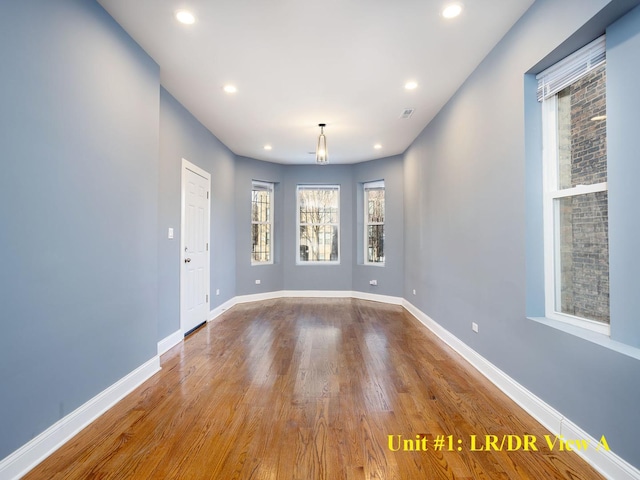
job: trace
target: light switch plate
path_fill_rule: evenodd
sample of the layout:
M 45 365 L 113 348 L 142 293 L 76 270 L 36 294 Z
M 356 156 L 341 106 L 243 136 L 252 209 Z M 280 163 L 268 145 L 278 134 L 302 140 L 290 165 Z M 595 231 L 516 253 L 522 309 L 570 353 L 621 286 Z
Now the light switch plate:
M 174 237 L 174 229 L 170 227 L 169 229 L 168 227 L 168 237 L 169 239 L 173 239 Z

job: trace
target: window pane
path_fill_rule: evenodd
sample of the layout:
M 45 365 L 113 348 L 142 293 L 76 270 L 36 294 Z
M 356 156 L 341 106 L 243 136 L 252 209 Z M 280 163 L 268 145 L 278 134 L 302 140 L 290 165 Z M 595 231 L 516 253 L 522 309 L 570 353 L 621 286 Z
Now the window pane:
M 307 261 L 311 262 L 318 261 L 338 261 L 338 227 L 329 225 L 308 225 L 300 227 L 300 261 Z
M 271 192 L 263 190 L 253 190 L 252 193 L 252 222 L 269 222 L 270 212 L 270 194 Z
M 367 234 L 368 239 L 367 244 L 367 262 L 381 263 L 384 262 L 384 225 L 368 225 Z
M 609 324 L 609 268 L 607 191 L 556 199 L 556 208 L 558 231 L 557 261 L 559 268 L 557 281 L 560 292 L 556 300 L 556 309 L 560 312 Z
M 304 187 L 298 189 L 300 250 L 299 255 L 299 261 L 306 262 L 320 262 L 339 261 L 338 254 L 338 245 L 339 241 L 338 232 L 339 212 L 339 189 L 335 187 Z
M 365 250 L 364 259 L 365 263 L 384 263 L 384 233 L 385 211 L 385 196 L 384 181 L 379 181 L 372 184 L 365 184 L 364 191 L 365 213 Z
M 300 223 L 338 223 L 339 194 L 337 189 L 326 189 L 320 188 L 316 189 L 304 188 L 299 189 L 299 207 Z
M 337 208 L 331 208 L 330 213 L 330 223 L 338 223 L 338 212 Z
M 271 208 L 273 191 L 273 185 L 260 182 L 254 182 L 252 190 L 251 219 L 252 224 L 251 229 L 252 242 L 251 259 L 252 263 L 272 263 L 272 237 L 271 239 L 273 221 Z
M 366 190 L 367 194 L 367 223 L 384 223 L 385 208 L 384 193 L 384 189 L 378 189 L 374 190 Z
M 579 185 L 589 185 L 607 181 L 606 122 L 606 80 L 605 65 L 602 65 L 562 91 L 557 94 L 558 106 L 557 118 L 558 132 L 558 176 L 560 189 L 570 188 Z
M 256 262 L 270 262 L 271 228 L 269 224 L 252 224 L 252 260 Z

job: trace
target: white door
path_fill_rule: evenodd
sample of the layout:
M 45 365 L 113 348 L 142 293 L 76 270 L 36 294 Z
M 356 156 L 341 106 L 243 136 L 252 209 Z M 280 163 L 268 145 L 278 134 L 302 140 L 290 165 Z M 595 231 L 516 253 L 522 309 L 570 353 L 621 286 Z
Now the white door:
M 182 201 L 181 256 L 181 331 L 186 334 L 208 320 L 209 313 L 209 301 L 210 265 L 209 261 L 210 223 L 210 175 L 205 171 L 183 159 L 182 170 Z

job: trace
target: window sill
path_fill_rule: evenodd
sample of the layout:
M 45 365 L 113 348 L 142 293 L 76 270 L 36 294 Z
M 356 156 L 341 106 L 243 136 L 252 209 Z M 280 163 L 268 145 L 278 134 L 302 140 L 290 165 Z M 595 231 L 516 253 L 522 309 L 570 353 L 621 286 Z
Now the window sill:
M 305 262 L 302 262 L 298 261 L 297 263 L 296 261 L 296 266 L 339 266 L 341 262 L 329 261 Z
M 253 262 L 252 261 L 251 266 L 267 266 L 274 265 L 274 262 Z
M 608 335 L 592 331 L 560 321 L 544 317 L 526 317 L 529 319 L 542 324 L 575 336 L 590 342 L 612 350 L 635 359 L 640 360 L 640 349 L 611 339 Z

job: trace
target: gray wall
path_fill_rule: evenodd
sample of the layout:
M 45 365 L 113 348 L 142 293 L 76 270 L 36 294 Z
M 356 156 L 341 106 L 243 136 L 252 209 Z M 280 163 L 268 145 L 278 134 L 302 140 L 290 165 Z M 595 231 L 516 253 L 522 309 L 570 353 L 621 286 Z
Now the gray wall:
M 236 161 L 235 188 L 236 232 L 236 295 L 243 295 L 279 291 L 284 289 L 283 250 L 284 226 L 285 223 L 283 183 L 285 166 L 242 157 L 238 157 Z M 274 210 L 273 214 L 274 226 L 273 238 L 274 258 L 274 263 L 269 265 L 251 265 L 251 192 L 253 180 L 269 182 L 274 183 Z M 260 285 L 255 284 L 255 280 L 260 280 Z
M 404 237 L 403 233 L 404 223 L 403 186 L 404 180 L 402 155 L 383 159 L 360 163 L 353 166 L 353 182 L 356 187 L 353 206 L 355 213 L 356 221 L 352 223 L 355 229 L 353 236 L 352 248 L 353 254 L 353 268 L 352 289 L 361 292 L 402 297 L 403 293 L 404 273 Z M 364 212 L 362 185 L 364 183 L 378 180 L 385 180 L 385 237 L 384 241 L 385 257 L 385 267 L 364 265 Z M 369 281 L 373 279 L 377 280 L 377 286 L 370 286 Z
M 0 19 L 0 56 L 2 63 L 0 98 L 0 143 L 2 150 L 0 181 L 0 299 L 3 332 L 0 336 L 0 460 L 156 354 L 157 322 L 157 228 L 159 68 L 95 2 L 68 0 L 31 0 L 27 2 L 4 2 Z
M 210 304 L 211 310 L 236 295 L 235 288 L 236 267 L 235 262 L 235 194 L 234 190 L 235 170 L 233 153 L 199 122 L 162 87 L 160 94 L 160 136 L 159 181 L 156 194 L 159 200 L 159 219 L 157 232 L 159 276 L 158 280 L 159 296 L 158 341 L 180 329 L 180 252 L 181 164 L 183 158 L 205 170 L 211 174 L 211 214 L 210 218 L 211 232 L 211 283 Z M 168 239 L 168 227 L 174 227 L 174 239 Z M 218 288 L 221 295 L 215 295 Z
M 0 144 L 4 147 L 0 185 L 0 295 L 4 330 L 0 340 L 0 459 L 155 355 L 156 342 L 179 329 L 180 164 L 183 157 L 212 173 L 211 309 L 238 294 L 282 290 L 354 290 L 404 296 L 439 323 L 595 437 L 606 436 L 611 448 L 632 464 L 640 466 L 636 434 L 639 428 L 640 366 L 637 360 L 525 318 L 539 312 L 541 293 L 539 201 L 539 105 L 531 98 L 532 72 L 591 39 L 609 24 L 599 10 L 638 2 L 594 0 L 538 0 L 402 156 L 354 165 L 280 166 L 236 157 L 160 86 L 158 67 L 95 2 L 74 0 L 33 0 L 6 4 L 0 17 L 0 57 L 4 65 L 0 93 Z M 640 74 L 640 11 L 635 10 L 608 28 L 608 94 L 612 338 L 630 345 L 640 346 L 637 243 L 640 225 L 635 207 L 634 181 L 639 175 L 634 138 L 640 102 L 635 80 Z M 300 183 L 341 184 L 341 262 L 339 266 L 296 266 L 295 186 Z M 358 203 L 359 183 L 384 178 L 387 190 L 387 265 L 383 268 L 362 266 L 357 243 L 361 228 Z M 249 266 L 249 193 L 251 179 L 276 181 L 276 264 L 268 267 Z M 379 286 L 372 290 L 367 283 L 375 271 Z M 480 333 L 471 333 L 471 321 L 479 322 Z M 167 239 L 167 228 L 175 229 L 175 239 Z
M 403 160 L 401 155 L 352 165 L 306 166 L 279 165 L 242 157 L 236 158 L 236 265 L 237 271 L 236 294 L 241 295 L 287 290 L 304 290 L 359 291 L 384 295 L 402 296 L 404 262 L 403 253 Z M 296 192 L 297 184 L 337 184 L 341 185 L 340 240 L 341 265 L 296 265 Z M 250 193 L 252 180 L 275 182 L 275 206 L 274 265 L 250 266 Z M 363 241 L 362 182 L 385 179 L 387 210 L 385 233 L 385 241 L 386 267 L 364 266 L 361 245 Z M 371 278 L 378 281 L 378 287 L 368 285 Z M 261 284 L 254 284 L 259 279 Z
M 598 15 L 596 24 L 591 19 L 609 2 L 590 0 L 538 0 L 484 61 L 405 153 L 405 297 L 460 339 L 596 438 L 604 434 L 613 450 L 634 465 L 640 466 L 640 451 L 635 440 L 640 423 L 636 408 L 640 397 L 640 361 L 525 318 L 525 314 L 540 308 L 540 223 L 534 208 L 541 195 L 532 185 L 541 185 L 539 167 L 530 163 L 540 159 L 539 105 L 535 101 L 535 82 L 524 74 L 559 50 L 571 51 L 564 41 L 591 40 L 606 27 L 606 16 Z M 611 291 L 624 280 L 629 283 L 622 290 L 627 300 L 611 295 L 612 337 L 634 344 L 638 327 L 637 290 L 638 265 L 631 249 L 638 232 L 637 212 L 633 213 L 632 181 L 621 177 L 619 169 L 629 176 L 639 168 L 633 162 L 636 118 L 640 105 L 638 94 L 630 94 L 638 69 L 638 12 L 634 12 L 610 28 L 608 72 L 613 78 L 608 87 L 609 132 L 625 124 L 625 128 L 609 136 L 610 159 L 611 221 Z M 471 321 L 479 323 L 479 334 L 472 333 Z M 527 259 L 533 271 L 526 272 Z M 585 23 L 592 35 L 586 36 Z
M 324 166 L 311 165 L 307 166 L 287 166 L 284 172 L 284 216 L 285 220 L 283 245 L 284 285 L 284 290 L 345 290 L 350 291 L 352 287 L 352 273 L 353 253 L 352 246 L 353 236 L 354 212 L 352 199 L 354 192 L 353 167 L 349 165 L 328 165 Z M 340 265 L 296 265 L 296 188 L 298 184 L 336 184 L 340 186 Z
M 610 268 L 610 303 L 612 322 L 612 339 L 640 348 L 640 322 L 637 317 L 640 310 L 640 257 L 637 252 L 640 241 L 640 216 L 638 212 L 638 180 L 640 176 L 640 163 L 638 159 L 638 144 L 636 139 L 638 134 L 638 113 L 640 109 L 640 90 L 637 85 L 640 74 L 640 7 L 636 9 L 607 29 L 607 93 L 609 216 Z

